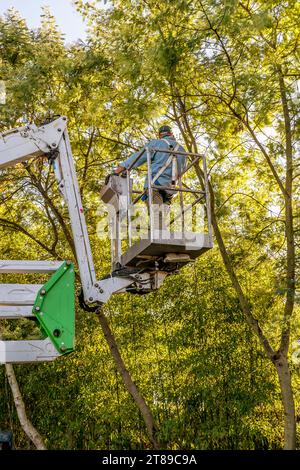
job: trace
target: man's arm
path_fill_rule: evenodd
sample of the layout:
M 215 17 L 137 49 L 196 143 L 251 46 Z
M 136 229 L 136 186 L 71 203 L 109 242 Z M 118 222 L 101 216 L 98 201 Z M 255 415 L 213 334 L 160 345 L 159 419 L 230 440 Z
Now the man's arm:
M 118 167 L 113 171 L 117 174 L 123 173 L 122 172 L 130 167 L 135 159 L 136 159 L 141 152 L 142 150 L 139 151 L 131 155 L 128 159 L 124 161 L 119 163 Z M 145 152 L 141 157 L 137 159 L 138 160 L 134 163 L 133 167 L 136 168 L 142 165 L 146 161 Z
M 114 170 L 114 172 L 115 174 L 119 174 L 130 167 L 133 162 L 138 156 L 142 151 L 143 149 L 139 150 L 141 151 L 136 152 L 133 154 L 127 159 L 119 163 L 118 167 Z M 146 161 L 145 154 L 145 152 L 141 157 L 137 159 L 133 166 L 135 168 L 141 166 Z
M 147 154 L 145 150 L 143 154 L 142 153 L 142 151 L 146 149 L 145 148 L 144 146 L 142 149 L 137 152 L 133 154 L 127 159 L 119 163 L 119 166 L 116 168 L 115 173 L 119 174 L 120 173 L 127 169 L 131 166 L 135 159 L 137 159 L 133 166 L 133 168 L 135 168 L 139 167 L 144 164 L 147 160 Z M 146 145 L 148 147 L 153 147 L 157 146 L 157 141 L 153 139 L 149 141 Z M 142 155 L 138 158 L 137 158 L 141 153 Z
M 135 160 L 137 161 L 133 164 L 133 168 L 136 168 L 140 166 L 145 163 L 147 159 L 146 152 L 144 152 L 138 159 L 137 157 L 142 153 L 143 149 L 142 149 L 133 154 L 127 159 L 119 163 L 119 165 L 115 171 L 118 174 L 125 170 L 129 168 Z

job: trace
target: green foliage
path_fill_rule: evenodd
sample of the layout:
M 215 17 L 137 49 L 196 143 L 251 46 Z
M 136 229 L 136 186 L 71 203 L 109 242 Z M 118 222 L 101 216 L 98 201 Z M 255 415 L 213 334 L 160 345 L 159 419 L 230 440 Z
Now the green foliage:
M 40 123 L 48 113 L 66 115 L 97 269 L 99 276 L 107 274 L 110 268 L 108 241 L 97 239 L 96 227 L 103 217 L 97 212 L 99 189 L 111 166 L 152 137 L 160 122 L 173 123 L 176 133 L 188 149 L 207 152 L 218 220 L 232 262 L 254 314 L 275 349 L 279 343 L 286 290 L 285 275 L 286 254 L 283 199 L 258 144 L 264 147 L 281 179 L 285 177 L 285 132 L 278 78 L 278 66 L 283 72 L 292 118 L 293 145 L 296 149 L 299 138 L 299 100 L 295 83 L 298 67 L 299 5 L 296 1 L 281 2 L 273 0 L 249 2 L 207 0 L 199 1 L 116 0 L 108 10 L 102 10 L 97 2 L 74 2 L 89 22 L 89 37 L 87 45 L 79 43 L 66 47 L 49 11 L 45 10 L 41 29 L 32 32 L 16 11 L 11 11 L 0 19 L 0 78 L 7 83 L 7 106 L 0 105 L 1 130 L 21 125 L 24 119 Z M 160 291 L 142 298 L 124 295 L 111 299 L 105 310 L 127 367 L 151 408 L 159 429 L 159 437 L 169 449 L 274 449 L 282 447 L 282 405 L 275 371 L 247 324 L 216 248 L 175 277 L 168 278 Z M 18 366 L 17 372 L 28 413 L 51 449 L 130 449 L 150 447 L 143 420 L 120 379 L 96 318 L 77 308 L 77 352 L 51 364 Z M 74 259 L 68 216 L 46 162 L 32 162 L 0 173 L 1 258 L 12 259 Z M 19 448 L 31 447 L 20 429 L 3 370 L 1 376 L 0 427 L 13 429 Z M 23 324 L 16 329 L 3 326 L 0 332 L 13 338 L 27 334 L 36 334 L 31 325 Z M 291 362 L 296 408 L 299 416 L 299 367 Z M 299 244 L 299 187 L 295 178 L 295 238 Z M 295 307 L 291 332 L 291 342 L 300 337 L 299 305 Z M 300 166 L 296 151 L 293 164 Z M 33 282 L 39 278 L 28 278 L 24 281 Z

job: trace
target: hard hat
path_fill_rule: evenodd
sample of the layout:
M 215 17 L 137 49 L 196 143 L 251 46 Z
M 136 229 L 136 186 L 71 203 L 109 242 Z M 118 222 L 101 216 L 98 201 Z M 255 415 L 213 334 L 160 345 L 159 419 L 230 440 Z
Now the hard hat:
M 170 127 L 171 126 L 165 125 L 160 127 L 158 132 L 160 133 L 158 134 L 171 133 L 172 133 L 172 131 Z

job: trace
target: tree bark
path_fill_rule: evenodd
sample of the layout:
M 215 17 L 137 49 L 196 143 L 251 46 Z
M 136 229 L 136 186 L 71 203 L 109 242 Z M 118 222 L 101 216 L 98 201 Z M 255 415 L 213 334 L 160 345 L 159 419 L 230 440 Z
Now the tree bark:
M 279 358 L 274 361 L 274 364 L 276 368 L 279 380 L 282 400 L 284 411 L 284 450 L 296 450 L 296 419 L 294 399 L 291 381 L 291 375 L 287 358 L 282 354 L 281 354 Z
M 21 426 L 25 433 L 28 437 L 33 443 L 38 450 L 47 450 L 47 449 L 41 436 L 31 422 L 27 415 L 25 406 L 18 384 L 14 371 L 12 364 L 5 364 L 6 373 L 12 393 L 14 401 L 18 416 Z
M 296 449 L 296 421 L 295 406 L 292 387 L 290 371 L 288 361 L 288 354 L 290 341 L 291 319 L 294 310 L 295 298 L 295 290 L 296 286 L 295 279 L 296 262 L 294 229 L 293 220 L 293 156 L 292 133 L 290 114 L 288 105 L 287 92 L 281 68 L 280 65 L 277 69 L 279 80 L 280 91 L 285 127 L 285 143 L 286 163 L 285 186 L 286 191 L 285 198 L 285 230 L 287 247 L 286 256 L 286 299 L 284 312 L 283 325 L 281 334 L 280 355 L 279 361 L 275 363 L 279 379 L 283 404 L 284 405 L 285 423 L 284 446 L 284 450 Z
M 288 105 L 286 89 L 281 67 L 279 65 L 277 69 L 279 80 L 280 92 L 285 125 L 285 141 L 286 164 L 285 187 L 286 191 L 285 198 L 285 228 L 287 245 L 286 268 L 286 299 L 280 349 L 283 354 L 287 356 L 289 346 L 290 334 L 290 320 L 294 309 L 295 295 L 295 244 L 293 220 L 293 157 L 292 134 L 290 115 Z
M 161 445 L 156 438 L 157 430 L 152 414 L 144 398 L 141 394 L 127 369 L 121 356 L 116 342 L 106 318 L 100 307 L 97 311 L 98 316 L 104 335 L 106 339 L 112 355 L 118 370 L 121 375 L 124 384 L 139 409 L 143 417 L 149 436 L 149 437 L 154 449 L 160 449 Z

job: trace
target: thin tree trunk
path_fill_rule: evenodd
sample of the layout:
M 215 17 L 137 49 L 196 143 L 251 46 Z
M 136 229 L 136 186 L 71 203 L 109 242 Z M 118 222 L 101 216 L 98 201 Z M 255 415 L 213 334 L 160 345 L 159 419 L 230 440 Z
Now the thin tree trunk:
M 248 323 L 259 339 L 267 355 L 274 365 L 278 376 L 284 412 L 284 450 L 296 450 L 296 426 L 295 407 L 291 380 L 291 376 L 287 356 L 287 350 L 284 352 L 275 352 L 267 339 L 264 335 L 257 320 L 253 316 L 249 305 L 233 268 L 219 228 L 213 206 L 212 213 L 212 222 L 215 234 L 225 267 L 239 299 L 240 305 Z M 287 341 L 289 334 L 289 328 L 283 330 L 283 334 Z M 213 198 L 212 189 L 210 190 Z
M 276 368 L 279 379 L 282 400 L 284 411 L 284 450 L 296 450 L 296 420 L 294 399 L 291 381 L 291 376 L 288 361 L 284 355 L 280 355 L 278 359 L 273 362 Z
M 261 328 L 257 319 L 252 315 L 251 308 L 245 296 L 236 274 L 232 266 L 232 264 L 225 245 L 223 239 L 221 232 L 218 225 L 214 209 L 212 209 L 212 223 L 214 230 L 214 232 L 225 267 L 238 297 L 241 308 L 246 318 L 246 320 L 249 325 L 254 331 L 258 337 L 268 357 L 272 360 L 275 353 L 268 340 L 265 336 Z
M 47 449 L 41 436 L 31 422 L 26 413 L 25 405 L 20 391 L 13 367 L 11 364 L 5 364 L 6 373 L 12 393 L 14 401 L 18 416 L 21 426 L 25 433 L 28 437 L 33 443 L 38 450 L 47 450 Z
M 279 185 L 285 200 L 285 215 L 287 246 L 286 286 L 287 290 L 283 326 L 281 334 L 281 342 L 279 350 L 276 352 L 264 334 L 257 320 L 253 315 L 250 306 L 234 269 L 220 230 L 215 212 L 214 201 L 214 192 L 211 184 L 209 184 L 211 200 L 212 222 L 214 232 L 225 267 L 238 297 L 241 308 L 245 316 L 246 320 L 260 341 L 266 354 L 275 366 L 279 381 L 284 412 L 284 450 L 294 450 L 296 447 L 296 422 L 294 398 L 290 371 L 287 357 L 289 348 L 290 330 L 290 322 L 294 307 L 295 291 L 295 245 L 293 225 L 292 192 L 293 171 L 292 152 L 292 136 L 290 119 L 286 95 L 286 91 L 281 69 L 278 69 L 283 112 L 285 121 L 286 141 L 286 156 L 287 160 L 285 185 L 283 185 L 271 163 L 269 158 L 261 144 L 259 145 L 270 166 L 275 178 Z M 195 169 L 201 185 L 203 186 L 203 174 L 199 166 L 195 165 Z M 254 133 L 247 123 L 241 119 L 248 129 L 255 141 L 259 143 Z M 197 151 L 196 143 L 192 133 L 188 132 L 191 142 L 195 147 L 195 151 Z
M 295 244 L 293 220 L 293 156 L 292 133 L 290 114 L 288 104 L 287 92 L 282 71 L 279 65 L 277 69 L 279 78 L 280 92 L 283 112 L 285 125 L 285 140 L 286 164 L 285 187 L 286 191 L 285 200 L 285 229 L 287 246 L 286 265 L 286 298 L 281 336 L 280 353 L 279 360 L 275 363 L 280 383 L 282 398 L 284 406 L 285 422 L 284 449 L 288 450 L 296 448 L 296 421 L 295 406 L 292 387 L 290 371 L 288 361 L 288 353 L 290 341 L 291 318 L 294 310 L 295 296 L 295 275 L 296 265 Z
M 127 369 L 121 356 L 116 342 L 106 318 L 100 308 L 97 311 L 97 312 L 101 326 L 118 370 L 121 375 L 124 385 L 132 397 L 139 409 L 144 419 L 151 443 L 155 449 L 160 449 L 161 445 L 156 438 L 157 430 L 152 414 L 144 398 L 141 394 Z

